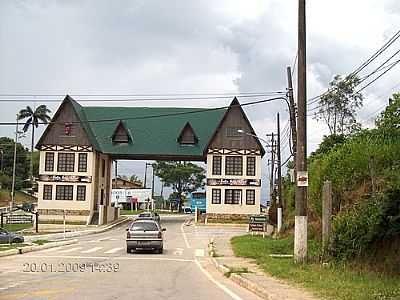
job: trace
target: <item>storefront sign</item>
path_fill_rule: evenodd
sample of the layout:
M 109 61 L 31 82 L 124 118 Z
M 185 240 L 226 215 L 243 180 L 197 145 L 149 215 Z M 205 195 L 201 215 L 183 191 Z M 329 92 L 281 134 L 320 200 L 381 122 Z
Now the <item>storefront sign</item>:
M 39 181 L 52 182 L 82 182 L 89 183 L 92 181 L 92 177 L 90 176 L 86 176 L 68 175 L 40 175 L 39 177 Z
M 261 179 L 207 179 L 207 185 L 212 186 L 261 186 Z

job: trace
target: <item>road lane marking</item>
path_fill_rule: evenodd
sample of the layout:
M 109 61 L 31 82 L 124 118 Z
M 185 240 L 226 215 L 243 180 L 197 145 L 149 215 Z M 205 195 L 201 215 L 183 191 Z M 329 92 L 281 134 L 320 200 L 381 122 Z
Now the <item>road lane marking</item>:
M 125 257 L 117 256 L 119 257 L 109 256 L 76 256 L 56 255 L 52 256 L 40 255 L 24 255 L 23 258 L 44 258 L 61 259 L 59 258 L 68 259 L 85 259 L 85 260 L 89 259 L 110 260 L 134 260 L 165 261 L 187 262 L 195 262 L 195 260 L 193 259 L 167 258 L 169 257 L 140 257 L 136 256 L 130 257 L 129 256 Z
M 59 246 L 61 247 L 57 247 L 46 249 L 39 251 L 41 253 L 47 253 L 62 249 L 64 247 Z
M 82 249 L 82 247 L 74 247 L 76 248 L 72 248 L 65 250 L 59 252 L 61 253 L 67 253 Z
M 183 254 L 184 249 L 182 248 L 176 248 L 174 252 L 174 255 L 177 255 L 182 256 Z
M 118 248 L 114 248 L 103 253 L 107 254 L 111 254 L 119 251 L 123 249 L 122 247 L 116 247 Z
M 187 248 L 191 248 L 191 247 L 186 236 L 186 234 L 183 228 L 185 223 L 182 223 L 181 228 L 181 230 L 183 237 L 184 240 Z
M 104 247 L 96 247 L 83 251 L 80 252 L 82 253 L 90 253 L 95 252 L 103 248 Z
M 205 252 L 204 249 L 196 249 L 195 252 L 195 256 L 199 257 L 203 257 L 205 256 Z
M 225 286 L 213 278 L 210 273 L 203 268 L 198 260 L 195 260 L 196 265 L 198 266 L 200 270 L 204 273 L 209 280 L 215 284 L 220 288 L 233 299 L 238 300 L 244 300 Z

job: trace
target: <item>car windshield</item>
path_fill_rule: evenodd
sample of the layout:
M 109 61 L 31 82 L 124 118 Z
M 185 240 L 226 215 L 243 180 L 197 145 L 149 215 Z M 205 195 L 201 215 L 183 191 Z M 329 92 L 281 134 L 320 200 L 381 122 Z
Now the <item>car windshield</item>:
M 131 230 L 134 231 L 158 231 L 158 228 L 156 224 L 151 222 L 139 222 L 141 223 L 136 223 L 131 226 Z

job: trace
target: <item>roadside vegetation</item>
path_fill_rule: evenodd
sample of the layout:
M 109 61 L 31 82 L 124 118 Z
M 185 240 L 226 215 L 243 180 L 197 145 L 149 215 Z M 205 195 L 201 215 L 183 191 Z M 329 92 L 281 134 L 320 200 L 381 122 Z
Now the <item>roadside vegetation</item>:
M 22 224 L 4 224 L 4 226 L 3 228 L 10 232 L 15 232 L 30 228 L 32 228 L 33 224 L 29 223 L 26 223 Z
M 377 118 L 373 129 L 363 129 L 355 120 L 355 109 L 361 106 L 362 97 L 358 95 L 356 99 L 351 99 L 352 87 L 343 93 L 338 86 L 339 81 L 335 80 L 332 84 L 332 92 L 328 93 L 320 104 L 324 107 L 316 117 L 327 122 L 331 135 L 325 136 L 319 147 L 308 159 L 309 184 L 308 191 L 309 244 L 308 263 L 297 265 L 292 259 L 274 258 L 269 254 L 293 254 L 294 200 L 295 187 L 290 178 L 290 171 L 283 180 L 284 200 L 284 220 L 283 231 L 276 239 L 247 236 L 234 238 L 232 244 L 236 255 L 255 259 L 262 269 L 273 276 L 293 282 L 312 290 L 321 296 L 331 299 L 400 299 L 400 133 L 400 94 L 394 94 L 388 106 Z M 321 245 L 322 225 L 322 191 L 325 180 L 332 181 L 333 212 L 331 237 L 324 250 Z M 353 108 L 340 107 L 344 103 L 353 104 Z M 294 167 L 291 161 L 288 165 L 289 170 Z M 274 202 L 271 209 L 274 221 Z
M 314 240 L 309 241 L 309 256 L 317 261 L 306 264 L 297 264 L 290 258 L 279 258 L 269 256 L 272 254 L 293 254 L 293 235 L 277 240 L 268 237 L 264 238 L 260 236 L 244 236 L 234 237 L 231 241 L 235 255 L 237 256 L 255 259 L 261 269 L 273 276 L 296 284 L 309 289 L 316 295 L 324 298 L 331 299 L 361 300 L 366 299 L 400 299 L 400 282 L 399 277 L 365 270 L 356 266 L 350 266 L 344 263 L 340 264 L 329 262 L 320 264 L 318 260 L 321 248 L 319 242 Z

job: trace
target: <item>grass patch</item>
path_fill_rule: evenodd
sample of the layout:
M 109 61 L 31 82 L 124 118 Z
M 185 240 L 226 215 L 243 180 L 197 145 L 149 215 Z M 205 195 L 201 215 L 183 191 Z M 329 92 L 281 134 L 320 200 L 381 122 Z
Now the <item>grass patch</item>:
M 4 226 L 3 228 L 10 232 L 16 232 L 25 229 L 32 228 L 33 224 L 29 223 L 25 224 L 4 224 Z
M 400 281 L 398 277 L 385 275 L 384 274 L 359 270 L 342 265 L 313 263 L 305 264 L 298 264 L 294 263 L 293 259 L 282 259 L 270 257 L 270 254 L 293 254 L 293 235 L 281 240 L 275 240 L 269 237 L 263 238 L 259 236 L 247 236 L 234 237 L 231 241 L 235 255 L 255 259 L 258 265 L 266 272 L 275 277 L 289 281 L 300 285 L 311 290 L 317 295 L 330 299 L 362 300 L 367 299 L 400 299 Z M 310 257 L 314 257 L 318 256 L 320 245 L 313 241 L 309 241 L 308 245 Z
M 35 244 L 40 245 L 41 245 L 51 242 L 47 240 L 36 240 L 32 242 Z
M 19 205 L 19 204 L 26 203 L 36 203 L 37 201 L 37 199 L 31 196 L 26 194 L 19 191 L 16 191 L 15 196 L 15 203 Z M 10 191 L 5 189 L 1 189 L 0 192 L 0 207 L 9 206 L 9 201 L 11 201 L 11 198 Z
M 239 275 L 243 273 L 249 273 L 249 271 L 247 267 L 228 267 L 229 269 L 229 271 L 223 274 L 225 275 L 225 276 L 229 278 L 232 274 L 239 274 Z
M 8 245 L 10 244 L 4 245 L 0 245 L 0 251 L 4 251 L 18 248 L 23 247 L 30 246 L 29 244 L 19 243 L 15 244 Z

